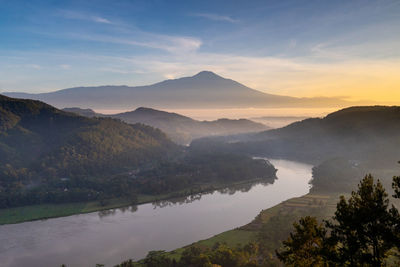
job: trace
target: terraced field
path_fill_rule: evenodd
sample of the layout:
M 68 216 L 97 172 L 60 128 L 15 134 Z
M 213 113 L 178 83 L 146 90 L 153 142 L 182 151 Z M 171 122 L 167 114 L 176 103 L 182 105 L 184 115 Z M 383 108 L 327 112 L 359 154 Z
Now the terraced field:
M 277 229 L 282 229 L 285 237 L 281 240 L 286 239 L 285 230 L 289 232 L 294 221 L 303 216 L 309 215 L 314 216 L 321 220 L 330 218 L 336 209 L 336 204 L 339 199 L 339 194 L 308 194 L 303 196 L 287 200 L 271 208 L 261 211 L 252 222 L 239 228 L 224 232 L 207 239 L 199 241 L 185 247 L 166 253 L 169 257 L 178 259 L 185 248 L 190 246 L 205 247 L 211 248 L 217 243 L 225 243 L 229 246 L 234 247 L 238 245 L 242 245 L 259 240 L 261 232 L 264 237 L 270 235 L 271 237 L 270 244 L 266 244 L 267 247 L 271 247 L 271 255 L 275 249 L 279 249 L 280 240 L 276 240 Z M 264 239 L 263 242 L 269 242 L 268 239 Z

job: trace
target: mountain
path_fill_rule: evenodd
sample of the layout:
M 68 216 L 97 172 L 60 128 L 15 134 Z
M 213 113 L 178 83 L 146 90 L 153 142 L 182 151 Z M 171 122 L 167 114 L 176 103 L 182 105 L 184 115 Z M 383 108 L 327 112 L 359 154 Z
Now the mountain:
M 97 116 L 110 117 L 120 119 L 125 122 L 133 124 L 138 123 L 142 123 L 160 129 L 164 132 L 175 142 L 179 144 L 189 144 L 194 139 L 206 136 L 221 135 L 229 135 L 248 132 L 257 132 L 265 130 L 269 128 L 268 126 L 245 119 L 231 120 L 233 119 L 220 119 L 213 121 L 198 121 L 193 119 L 176 113 L 172 113 L 143 107 L 140 107 L 133 111 L 111 115 L 107 115 L 96 113 L 90 109 L 69 108 L 63 109 L 65 111 L 74 112 L 84 116 L 92 117 Z
M 94 110 L 87 108 L 89 109 L 84 109 L 76 107 L 71 107 L 73 108 L 64 108 L 61 110 L 68 112 L 70 112 L 78 114 L 82 116 L 89 117 L 102 117 L 105 115 L 98 113 L 97 114 Z
M 47 165 L 58 168 L 59 175 L 66 175 L 65 172 L 76 173 L 84 166 L 103 168 L 102 164 L 106 164 L 110 170 L 125 167 L 131 168 L 143 162 L 153 160 L 152 153 L 164 152 L 176 146 L 161 131 L 141 124 L 131 125 L 109 118 L 90 118 L 82 117 L 72 113 L 62 111 L 39 101 L 15 99 L 0 95 L 0 152 L 2 164 L 12 164 L 21 167 L 30 167 L 40 163 L 41 166 Z M 99 170 L 90 170 L 95 174 Z M 58 160 L 62 161 L 61 165 Z
M 299 98 L 269 94 L 252 89 L 233 80 L 224 78 L 210 71 L 203 71 L 193 76 L 163 81 L 152 85 L 131 87 L 127 86 L 112 86 L 112 85 L 93 87 L 80 87 L 65 89 L 47 93 L 33 94 L 9 92 L 4 94 L 11 97 L 35 99 L 40 100 L 60 108 L 75 106 L 88 107 L 94 109 L 130 109 L 134 107 L 149 106 L 160 109 L 179 108 L 196 108 L 200 109 L 209 108 L 239 108 L 262 107 L 327 107 L 349 105 L 346 101 L 336 98 Z
M 178 147 L 167 138 L 160 130 L 141 124 L 132 125 L 110 118 L 89 118 L 66 112 L 57 109 L 40 101 L 15 99 L 0 95 L 0 207 L 18 205 L 14 202 L 27 188 L 40 186 L 41 193 L 46 192 L 46 186 L 57 189 L 57 196 L 61 198 L 64 187 L 60 188 L 60 179 L 77 179 L 72 183 L 81 185 L 86 184 L 92 185 L 91 191 L 75 191 L 71 197 L 76 201 L 88 198 L 102 186 L 97 184 L 102 178 L 110 179 L 114 175 L 136 169 L 147 164 L 153 164 L 166 158 L 178 151 Z M 50 202 L 55 199 L 46 199 Z
M 191 147 L 199 149 L 231 150 L 245 152 L 254 155 L 289 158 L 317 163 L 330 158 L 341 157 L 357 160 L 361 160 L 382 166 L 396 162 L 400 159 L 400 111 L 400 106 L 364 106 L 347 108 L 330 114 L 323 118 L 313 118 L 294 123 L 279 129 L 275 129 L 254 134 L 250 134 L 239 137 L 223 138 L 218 138 L 194 141 Z
M 281 128 L 297 121 L 300 121 L 305 119 L 309 117 L 301 116 L 263 116 L 261 117 L 253 117 L 249 119 L 256 122 L 259 122 L 267 125 L 273 128 Z

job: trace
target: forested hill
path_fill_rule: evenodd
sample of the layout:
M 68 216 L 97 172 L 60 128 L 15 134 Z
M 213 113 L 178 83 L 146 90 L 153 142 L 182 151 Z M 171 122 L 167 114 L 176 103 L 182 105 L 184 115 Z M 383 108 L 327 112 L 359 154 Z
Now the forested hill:
M 226 139 L 215 140 L 208 148 L 203 145 L 210 144 L 211 140 L 199 140 L 192 146 L 203 149 L 207 149 L 211 146 L 215 148 L 217 143 L 228 150 L 234 150 L 259 155 L 290 158 L 318 162 L 335 157 L 345 157 L 351 159 L 367 160 L 381 164 L 397 162 L 400 157 L 400 123 L 400 107 L 376 106 L 364 106 L 347 108 L 330 114 L 323 118 L 313 118 L 294 123 L 286 127 L 267 131 L 243 137 L 237 142 L 230 144 L 233 140 Z
M 175 113 L 158 110 L 144 107 L 140 107 L 133 111 L 110 115 L 95 113 L 92 109 L 69 108 L 63 110 L 73 112 L 81 115 L 91 117 L 96 116 L 117 118 L 128 123 L 141 123 L 161 129 L 164 132 L 176 143 L 185 145 L 190 143 L 192 139 L 194 139 L 206 136 L 219 135 L 226 135 L 250 132 L 258 132 L 268 129 L 269 127 L 260 123 L 245 119 L 220 119 L 212 121 L 200 121 Z
M 135 169 L 144 164 L 151 162 L 155 162 L 159 159 L 167 157 L 178 150 L 177 146 L 170 141 L 160 130 L 140 124 L 132 125 L 111 118 L 88 118 L 62 111 L 39 101 L 8 98 L 0 95 L 0 192 L 18 188 L 19 189 L 43 183 L 47 184 L 60 179 L 69 179 L 73 177 L 96 177 L 119 173 Z

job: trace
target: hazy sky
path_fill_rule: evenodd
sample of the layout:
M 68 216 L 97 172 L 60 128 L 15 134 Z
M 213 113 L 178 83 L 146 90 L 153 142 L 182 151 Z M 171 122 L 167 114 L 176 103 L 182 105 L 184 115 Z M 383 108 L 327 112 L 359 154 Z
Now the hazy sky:
M 164 79 L 193 75 L 202 70 L 210 70 L 243 83 L 253 88 L 271 93 L 298 96 L 343 96 L 354 100 L 369 99 L 400 102 L 400 1 L 348 1 L 297 0 L 291 1 L 221 1 L 217 0 L 183 1 L 152 0 L 68 1 L 0 0 L 0 91 L 46 92 L 74 86 L 115 84 L 138 85 L 150 84 Z

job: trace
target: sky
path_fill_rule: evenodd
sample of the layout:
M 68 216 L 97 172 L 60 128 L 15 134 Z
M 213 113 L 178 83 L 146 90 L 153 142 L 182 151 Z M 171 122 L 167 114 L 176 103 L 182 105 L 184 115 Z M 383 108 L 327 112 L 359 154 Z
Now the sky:
M 352 1 L 297 0 L 289 1 L 233 1 L 208 0 L 196 1 L 150 0 L 70 1 L 0 0 L 0 92 L 16 91 L 33 93 L 46 92 L 77 86 L 116 85 L 144 85 L 170 79 L 193 75 L 203 70 L 210 70 L 224 77 L 233 79 L 255 89 L 269 93 L 302 97 L 324 96 L 339 97 L 351 100 L 372 100 L 384 103 L 400 103 L 400 0 Z

